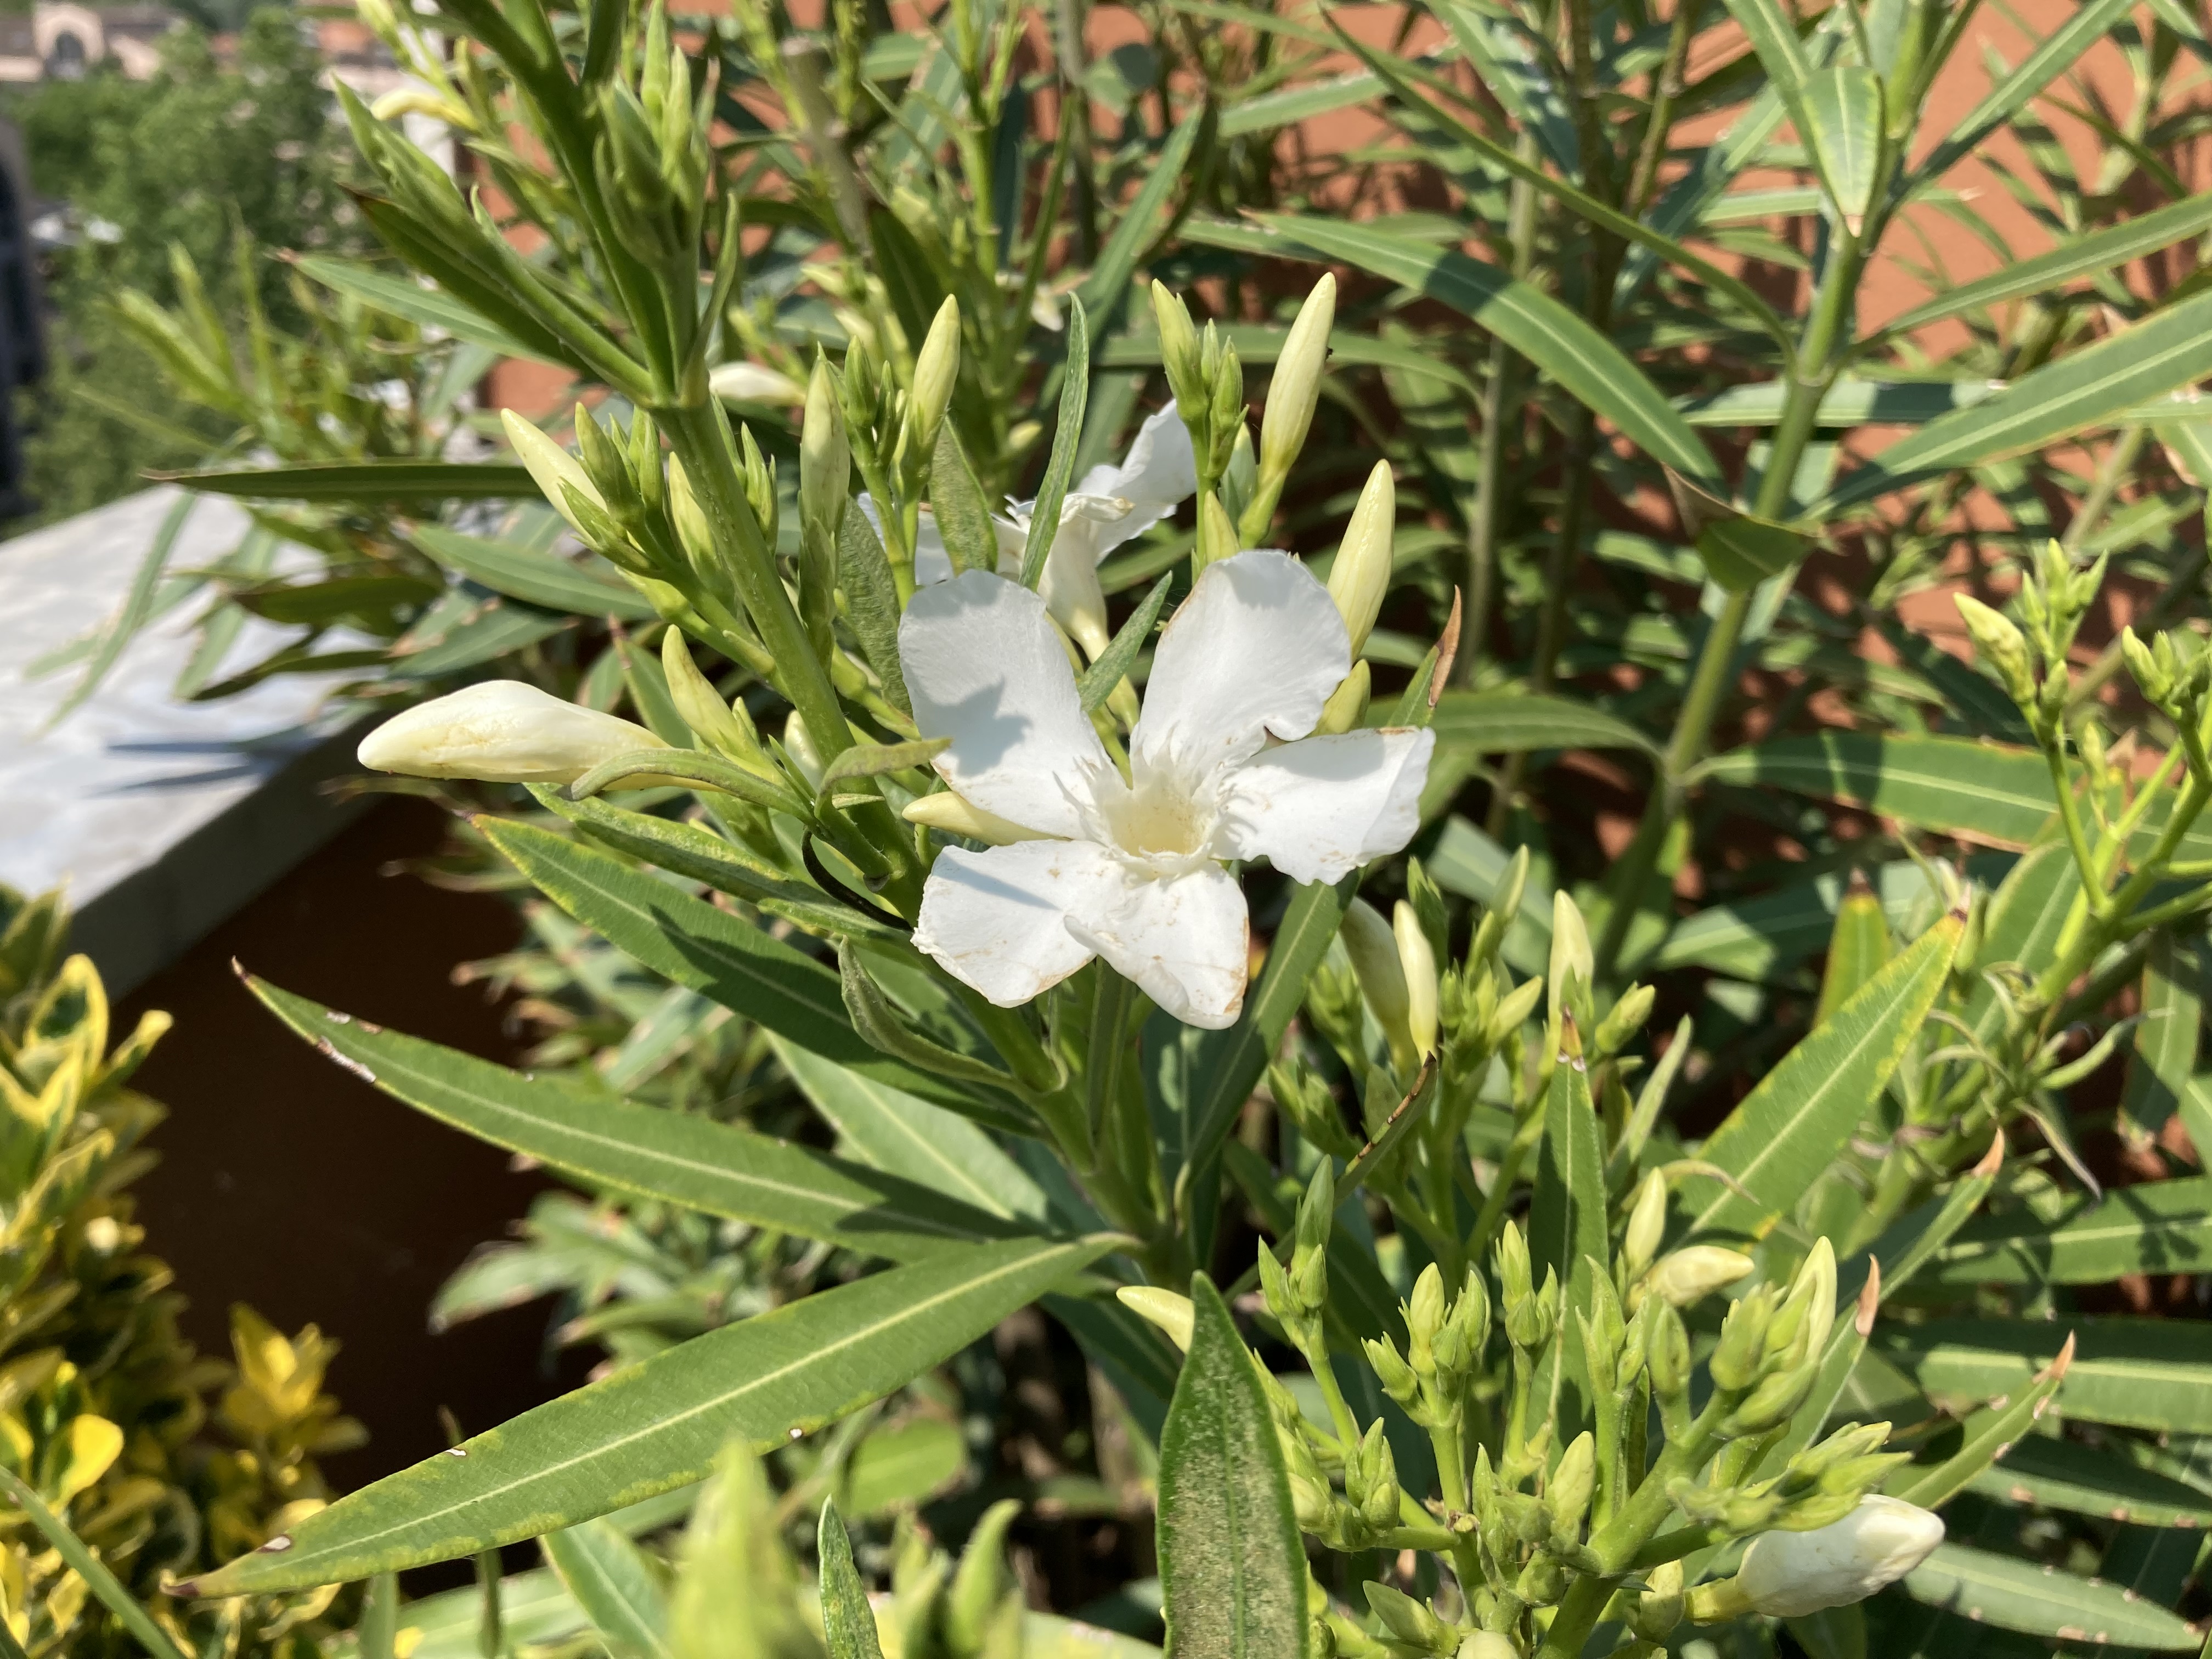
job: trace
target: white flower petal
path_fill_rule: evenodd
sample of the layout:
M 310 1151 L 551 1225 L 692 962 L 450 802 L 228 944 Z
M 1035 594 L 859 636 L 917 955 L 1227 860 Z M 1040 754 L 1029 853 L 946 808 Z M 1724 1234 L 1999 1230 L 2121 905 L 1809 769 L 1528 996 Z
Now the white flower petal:
M 1121 496 L 1139 503 L 1161 503 L 1170 507 L 1196 493 L 1198 483 L 1194 453 L 1188 427 L 1173 399 L 1142 423 L 1120 468 L 1094 468 L 1078 486 L 1084 493 Z
M 1075 798 L 1087 798 L 1087 778 L 1111 764 L 1080 704 L 1072 667 L 1040 596 L 990 573 L 971 571 L 951 580 L 915 590 L 898 635 L 902 662 L 917 723 L 925 737 L 951 736 L 954 743 L 933 762 L 939 773 L 975 806 L 1026 829 L 1064 836 L 1080 833 Z
M 1294 740 L 1311 732 L 1328 696 L 1350 669 L 1349 640 L 1343 621 L 1324 586 L 1295 558 L 1267 549 L 1239 553 L 1207 567 L 1161 636 L 1133 742 L 1133 757 L 1139 764 L 1172 765 L 1202 775 L 1256 753 L 1267 734 Z
M 917 586 L 932 585 L 949 580 L 953 574 L 950 555 L 930 507 L 919 507 L 914 558 L 914 578 Z M 877 536 L 878 542 L 885 545 L 882 513 L 870 493 L 861 492 L 854 500 Z
M 359 763 L 372 769 L 414 776 L 476 779 L 492 781 L 570 782 L 606 760 L 642 750 L 668 747 L 659 737 L 630 721 L 562 700 L 524 682 L 486 681 L 408 709 L 373 730 L 357 747 Z
M 1264 858 L 1296 882 L 1334 881 L 1375 859 L 1401 850 L 1419 829 L 1419 804 L 1434 744 L 1433 731 L 1402 728 L 1314 736 L 1266 750 L 1224 775 L 1219 799 L 1226 848 L 1237 859 Z
M 1103 888 L 1088 899 L 1103 908 L 1070 907 L 1067 929 L 1076 939 L 1103 957 L 1174 1018 L 1193 1027 L 1218 1030 L 1234 1024 L 1242 1009 L 1249 971 L 1249 912 L 1239 884 L 1219 866 L 1208 863 L 1182 875 L 1154 879 L 1116 863 L 1119 889 Z
M 1000 1007 L 1027 1003 L 1089 962 L 1094 951 L 1064 925 L 1069 907 L 1079 904 L 1091 914 L 1118 884 L 1118 869 L 1109 853 L 1090 842 L 1056 841 L 1028 842 L 972 852 L 953 847 L 940 853 L 926 882 L 913 943 L 951 974 Z

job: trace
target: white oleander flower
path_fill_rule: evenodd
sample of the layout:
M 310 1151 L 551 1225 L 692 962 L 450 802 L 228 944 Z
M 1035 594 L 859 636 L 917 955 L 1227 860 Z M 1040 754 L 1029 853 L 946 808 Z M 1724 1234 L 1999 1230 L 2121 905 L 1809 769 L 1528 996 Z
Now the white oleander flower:
M 1758 1612 L 1787 1619 L 1860 1601 L 1917 1568 L 1944 1539 L 1946 1528 L 1939 1516 L 1898 1498 L 1869 1494 L 1851 1514 L 1826 1527 L 1802 1532 L 1776 1531 L 1761 1534 L 1747 1548 L 1736 1577 L 1737 1586 Z
M 924 735 L 952 739 L 933 763 L 949 785 L 980 811 L 1042 838 L 940 854 L 927 880 L 914 940 L 947 970 L 1000 1006 L 1022 1005 L 1100 955 L 1184 1024 L 1218 1030 L 1237 1019 L 1247 985 L 1249 919 L 1242 890 L 1223 861 L 1264 858 L 1297 882 L 1332 881 L 1407 843 L 1415 831 L 1434 734 L 1413 728 L 1309 736 L 1351 663 L 1346 624 L 1325 588 L 1295 557 L 1254 550 L 1208 566 L 1159 641 L 1124 781 L 1082 709 L 1069 659 L 1037 593 L 978 571 L 916 592 L 902 624 L 899 647 L 917 724 Z
M 1195 461 L 1188 428 L 1172 401 L 1144 422 L 1120 465 L 1095 465 L 1068 491 L 1039 590 L 1052 617 L 1094 659 L 1108 645 L 1105 601 L 1095 572 L 1108 554 L 1171 514 L 1197 488 Z M 1000 574 L 1018 579 L 1035 501 L 1008 501 L 1006 514 L 994 516 Z M 927 507 L 920 512 L 915 549 L 915 580 L 919 586 L 951 580 L 953 568 L 939 526 Z M 862 494 L 859 504 L 880 537 L 880 510 L 871 496 Z
M 602 763 L 619 756 L 669 746 L 653 732 L 626 720 L 564 701 L 525 683 L 489 680 L 408 709 L 376 727 L 360 744 L 356 758 L 369 769 L 416 776 L 508 782 L 572 782 Z

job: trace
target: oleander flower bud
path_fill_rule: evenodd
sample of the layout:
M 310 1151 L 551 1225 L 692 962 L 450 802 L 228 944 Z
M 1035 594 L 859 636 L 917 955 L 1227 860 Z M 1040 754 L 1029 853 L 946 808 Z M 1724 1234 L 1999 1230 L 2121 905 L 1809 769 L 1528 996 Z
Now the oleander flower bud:
M 573 508 L 568 493 L 572 491 L 605 514 L 608 506 L 580 462 L 538 427 L 511 409 L 501 410 L 501 422 L 509 443 L 546 500 L 587 542 L 598 546 L 598 539 Z
M 1732 1390 L 1748 1389 L 1761 1375 L 1765 1333 L 1773 1313 L 1775 1300 L 1771 1286 L 1761 1285 L 1733 1303 L 1727 1313 L 1719 1340 L 1708 1362 L 1709 1371 L 1717 1388 Z
M 709 373 L 708 385 L 711 394 L 725 401 L 759 403 L 787 407 L 805 403 L 808 390 L 782 373 L 751 362 L 739 361 L 719 365 Z
M 1639 1304 L 1644 1295 L 1656 1295 L 1676 1308 L 1690 1306 L 1712 1292 L 1741 1279 L 1754 1270 L 1756 1263 L 1749 1257 L 1722 1247 L 1693 1245 L 1671 1253 L 1659 1260 L 1641 1279 L 1632 1295 L 1632 1302 Z
M 809 535 L 834 538 L 848 501 L 851 471 L 850 449 L 836 380 L 825 357 L 817 354 L 809 384 L 800 437 L 799 509 L 802 526 Z
M 1413 1052 L 1410 1027 L 1410 994 L 1393 928 L 1373 907 L 1362 899 L 1353 899 L 1346 908 L 1339 931 L 1364 996 L 1401 1069 L 1410 1073 L 1416 1066 L 1407 1062 Z
M 1359 726 L 1367 708 L 1372 691 L 1372 669 L 1364 659 L 1356 662 L 1324 704 L 1322 714 L 1316 729 L 1321 734 L 1338 734 L 1351 732 Z
M 1194 1321 L 1194 1306 L 1189 1297 L 1160 1287 L 1142 1285 L 1121 1287 L 1115 1294 L 1122 1304 L 1164 1332 L 1180 1350 L 1187 1352 L 1191 1346 Z
M 801 715 L 795 709 L 787 719 L 782 739 L 786 752 L 811 789 L 819 789 L 825 770 L 824 764 Z
M 1477 1630 L 1463 1635 L 1452 1659 L 1521 1659 L 1520 1650 L 1510 1638 L 1498 1632 L 1485 1630 Z
M 1571 896 L 1563 888 L 1554 893 L 1552 939 L 1547 975 L 1547 1028 L 1555 1040 L 1562 1027 L 1562 1010 L 1571 1012 L 1588 996 L 1594 976 L 1595 957 L 1585 920 Z
M 1597 1027 L 1591 1046 L 1599 1058 L 1608 1058 L 1620 1052 L 1644 1024 L 1656 1000 L 1656 988 L 1636 983 L 1621 995 Z
M 1370 1607 L 1396 1642 L 1418 1650 L 1439 1652 L 1452 1632 L 1425 1603 L 1419 1601 L 1389 1586 L 1370 1580 L 1363 1585 Z
M 1567 1446 L 1547 1481 L 1544 1495 L 1553 1536 L 1571 1538 L 1578 1534 L 1594 1492 L 1595 1474 L 1595 1448 L 1593 1436 L 1586 1430 Z
M 1400 1487 L 1392 1450 L 1386 1437 L 1382 1420 L 1378 1417 L 1369 1427 L 1359 1445 L 1352 1449 L 1346 1465 L 1346 1496 L 1365 1525 L 1374 1533 L 1387 1532 L 1397 1524 L 1400 1508 Z
M 1438 980 L 1435 953 L 1414 906 L 1401 899 L 1394 907 L 1392 926 L 1407 994 L 1409 1034 L 1416 1054 L 1424 1059 L 1436 1053 L 1439 1027 Z
M 1335 307 L 1336 283 L 1334 274 L 1325 274 L 1308 295 L 1283 344 L 1263 413 L 1259 461 L 1263 477 L 1279 477 L 1288 473 L 1306 438 L 1318 400 Z
M 1328 591 L 1346 623 L 1353 659 L 1358 660 L 1391 583 L 1395 514 L 1395 483 L 1389 461 L 1381 461 L 1372 470 L 1352 512 L 1329 574 Z
M 615 757 L 670 746 L 653 732 L 624 719 L 570 703 L 520 681 L 488 681 L 408 709 L 376 727 L 360 744 L 356 758 L 369 769 L 413 776 L 474 779 L 486 781 L 569 783 Z
M 1944 1539 L 1945 1525 L 1937 1516 L 1897 1498 L 1869 1494 L 1844 1519 L 1812 1531 L 1767 1532 L 1751 1540 L 1736 1576 L 1736 1585 L 1757 1612 L 1791 1619 L 1862 1601 L 1918 1567 Z
M 1987 605 L 1966 593 L 1954 594 L 1954 605 L 1972 640 L 1978 655 L 1993 669 L 2014 701 L 2025 704 L 2033 702 L 2035 693 L 2031 655 L 2026 638 L 2015 624 Z
M 1644 1587 L 1630 1617 L 1631 1626 L 1641 1639 L 1656 1644 L 1663 1643 L 1682 1618 L 1685 1597 L 1684 1584 L 1685 1571 L 1680 1560 L 1662 1564 L 1644 1572 Z
M 1310 1316 L 1317 1316 L 1326 1297 L 1328 1249 L 1335 1207 L 1334 1170 L 1328 1159 L 1319 1161 L 1298 1208 L 1295 1225 L 1295 1242 L 1289 1267 L 1290 1282 L 1300 1308 Z
M 908 822 L 992 845 L 1000 845 L 1048 837 L 978 808 L 952 790 L 945 790 L 914 799 L 901 811 Z
M 1479 1273 L 1471 1267 L 1465 1273 L 1462 1287 L 1442 1329 L 1431 1341 L 1437 1368 L 1455 1382 L 1472 1374 L 1478 1367 L 1490 1334 L 1492 1312 L 1487 1286 Z
M 1644 1347 L 1645 1361 L 1654 1395 L 1664 1400 L 1681 1397 L 1688 1385 L 1692 1355 L 1686 1327 L 1676 1308 L 1662 1301 L 1655 1304 L 1660 1310 L 1648 1328 Z
M 1625 1231 L 1623 1257 L 1626 1280 L 1632 1285 L 1650 1265 L 1664 1235 L 1668 1194 L 1664 1176 L 1655 1169 L 1640 1186 Z
M 960 358 L 961 316 L 957 299 L 948 295 L 937 313 L 916 359 L 912 399 L 908 416 L 912 429 L 912 453 L 925 458 L 933 455 L 938 433 L 956 386 Z
M 1498 1000 L 1489 1029 L 1489 1042 L 1493 1049 L 1503 1047 L 1526 1023 L 1546 993 L 1547 981 L 1540 976 L 1527 980 Z
M 1419 1400 L 1419 1379 L 1407 1362 L 1400 1355 L 1393 1340 L 1387 1334 L 1380 1339 L 1364 1340 L 1363 1347 L 1370 1366 L 1386 1393 L 1402 1407 L 1410 1407 Z
M 1269 1094 L 1304 1138 L 1321 1152 L 1348 1158 L 1357 1153 L 1358 1143 L 1346 1127 L 1338 1103 L 1325 1081 L 1301 1059 L 1271 1063 L 1267 1074 Z
M 1187 307 L 1182 300 L 1155 279 L 1151 292 L 1163 366 L 1170 387 L 1187 420 L 1194 416 L 1202 419 L 1207 397 L 1201 377 L 1199 341 Z
M 1768 1326 L 1763 1346 L 1764 1356 L 1770 1364 L 1792 1365 L 1800 1363 L 1813 1348 L 1825 1342 L 1834 1316 L 1836 1265 L 1832 1243 L 1825 1236 L 1819 1237 L 1793 1280 L 1790 1291 Z

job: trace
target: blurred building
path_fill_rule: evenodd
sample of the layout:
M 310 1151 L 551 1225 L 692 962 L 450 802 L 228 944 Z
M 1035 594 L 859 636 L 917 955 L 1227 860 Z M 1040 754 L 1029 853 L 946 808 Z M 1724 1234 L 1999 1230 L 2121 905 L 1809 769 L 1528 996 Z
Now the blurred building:
M 130 79 L 149 79 L 159 67 L 159 39 L 182 23 L 181 15 L 159 5 L 89 6 L 68 0 L 38 0 L 29 15 L 0 16 L 0 82 L 30 82 L 49 78 L 76 79 L 111 58 Z

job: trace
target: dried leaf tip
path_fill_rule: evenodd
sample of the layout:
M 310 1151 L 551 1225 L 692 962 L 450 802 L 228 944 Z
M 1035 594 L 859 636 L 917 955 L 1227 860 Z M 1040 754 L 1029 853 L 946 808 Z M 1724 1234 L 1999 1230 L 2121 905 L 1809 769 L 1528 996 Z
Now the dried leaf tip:
M 1874 889 L 1863 868 L 1852 866 L 1847 878 L 1846 896 L 1851 897 L 1870 897 L 1874 896 Z
M 199 1581 L 196 1578 L 175 1582 L 162 1586 L 163 1593 L 173 1598 L 182 1600 L 198 1598 Z
M 242 962 L 235 957 L 232 957 L 229 963 L 231 971 L 241 982 L 250 984 L 252 981 L 252 975 L 243 966 Z
M 2047 1379 L 2055 1382 L 2063 1380 L 2075 1355 L 2076 1338 L 2075 1334 L 2069 1331 L 2062 1347 L 2049 1366 L 2045 1368 L 2039 1380 Z
M 1869 1256 L 1866 1279 L 1859 1292 L 1854 1316 L 1854 1331 L 1863 1340 L 1870 1336 L 1881 1301 L 1881 1270 L 1878 1258 Z
M 1451 610 L 1437 646 L 1437 661 L 1427 692 L 1427 706 L 1431 711 L 1436 708 L 1445 688 L 1458 651 L 1462 623 L 1462 593 L 1455 586 Z
M 1573 1064 L 1581 1060 L 1583 1050 L 1576 1020 L 1572 1012 L 1563 1008 L 1560 1012 L 1560 1042 L 1559 1060 Z
M 2005 1139 L 2001 1127 L 1996 1132 L 1988 1150 L 1970 1173 L 1973 1179 L 1993 1180 L 2002 1166 L 2005 1150 Z

